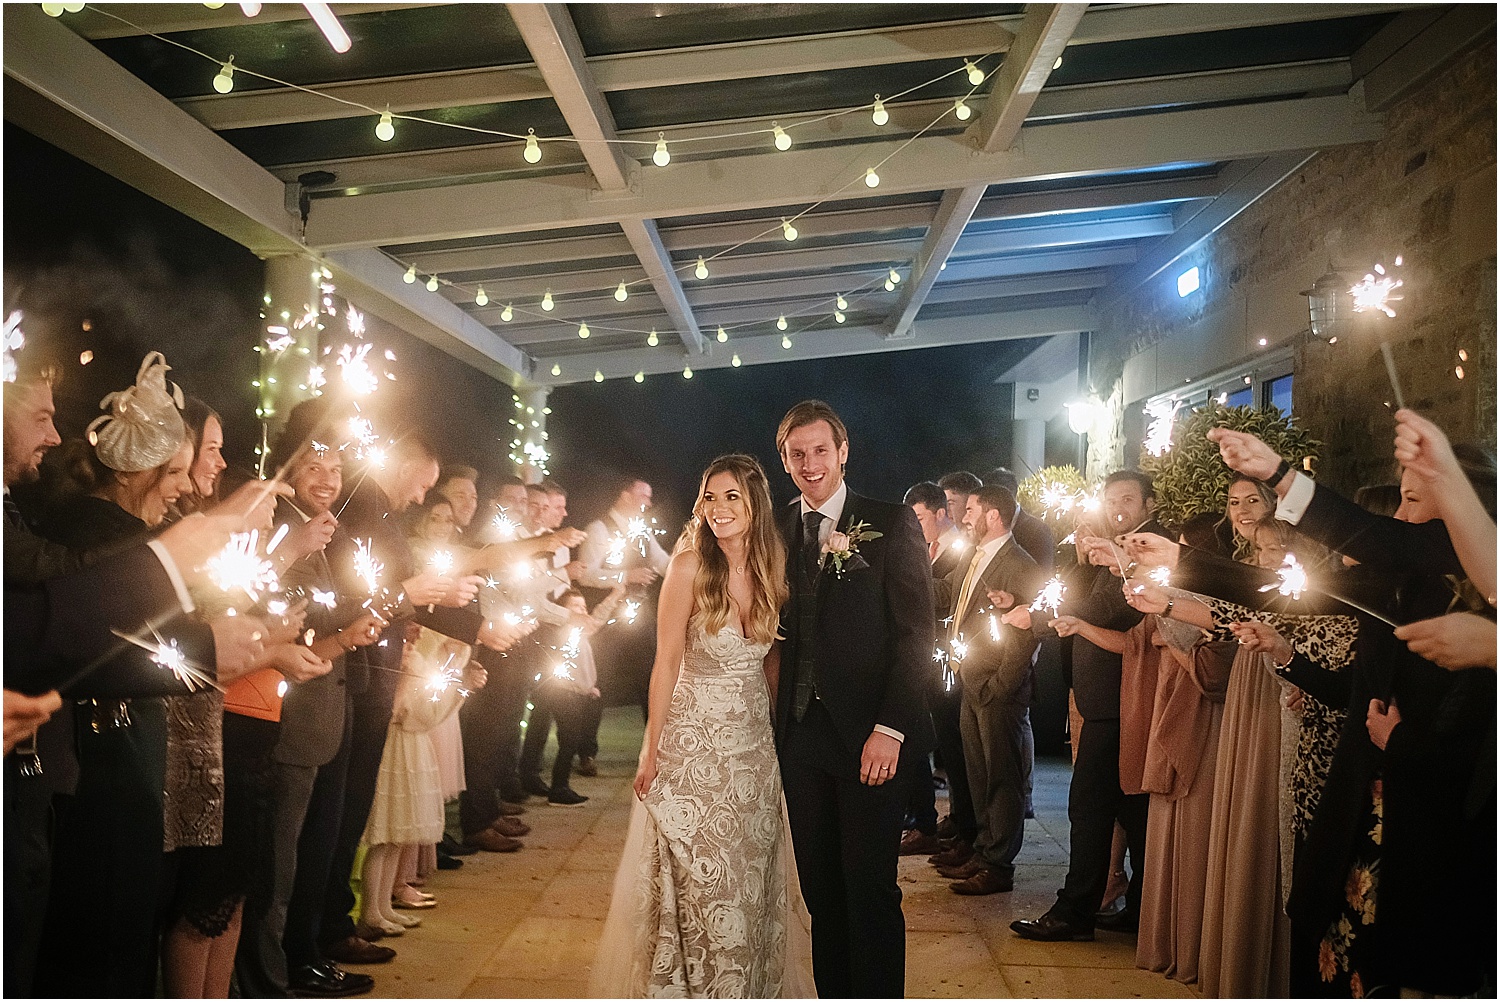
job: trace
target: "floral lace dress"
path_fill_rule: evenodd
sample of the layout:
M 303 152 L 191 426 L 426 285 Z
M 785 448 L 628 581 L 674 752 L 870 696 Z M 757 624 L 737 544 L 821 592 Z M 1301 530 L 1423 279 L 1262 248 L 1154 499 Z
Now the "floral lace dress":
M 795 971 L 810 968 L 805 915 L 797 888 L 763 668 L 769 644 L 747 642 L 731 625 L 710 636 L 697 616 L 689 623 L 689 642 L 660 740 L 657 779 L 635 808 L 593 974 L 591 993 L 608 997 L 774 997 L 811 994 L 810 969 L 805 984 Z M 789 928 L 798 945 L 788 950 Z

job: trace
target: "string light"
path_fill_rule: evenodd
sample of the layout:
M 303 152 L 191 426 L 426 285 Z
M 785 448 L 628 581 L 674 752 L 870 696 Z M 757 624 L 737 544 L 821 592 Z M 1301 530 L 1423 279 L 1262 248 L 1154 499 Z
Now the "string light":
M 788 329 L 788 322 L 784 314 L 777 319 L 776 326 L 778 330 L 785 331 Z
M 1063 58 L 1060 54 L 1055 60 L 1052 69 L 1056 70 L 1060 68 L 1063 62 Z
M 395 135 L 392 115 L 388 107 L 380 116 L 380 118 L 375 128 L 375 134 L 378 139 L 384 142 L 391 141 Z
M 232 90 L 234 85 L 233 81 L 234 67 L 233 63 L 234 57 L 231 55 L 228 61 L 223 63 L 219 72 L 213 79 L 212 84 L 215 91 L 221 94 L 227 94 Z
M 883 126 L 889 122 L 889 115 L 879 94 L 876 93 L 873 106 L 872 115 L 873 123 L 877 126 Z
M 836 322 L 840 324 L 844 323 L 847 319 L 846 314 L 842 311 L 835 311 L 834 317 Z
M 511 304 L 506 304 L 502 310 L 500 315 L 502 321 L 508 323 L 513 320 L 514 312 Z
M 550 289 L 546 289 L 540 305 L 543 310 L 549 312 L 553 310 L 555 304 Z
M 740 367 L 742 363 L 740 357 L 737 353 L 732 356 L 731 363 L 733 367 Z
M 647 338 L 647 344 L 651 347 L 656 347 L 659 343 L 659 337 L 655 329 L 652 329 Z
M 628 297 L 628 289 L 623 279 L 619 284 L 614 292 L 614 300 L 621 302 L 625 302 Z
M 841 293 L 836 300 L 837 309 L 842 310 L 848 310 L 848 303 L 845 297 Z
M 562 372 L 560 364 L 554 363 L 551 370 L 551 374 L 555 377 L 560 376 Z
M 693 371 L 689 365 L 685 365 L 682 375 L 684 379 L 693 379 Z
M 638 371 L 633 378 L 636 383 L 644 383 L 644 371 Z
M 663 133 L 659 133 L 659 139 L 652 157 L 653 163 L 659 167 L 664 167 L 668 165 L 671 159 Z
M 894 291 L 895 284 L 888 276 L 884 282 L 884 288 L 887 292 Z
M 954 112 L 956 117 L 961 121 L 966 121 L 972 116 L 972 109 L 968 106 L 963 98 L 960 98 L 955 101 Z
M 489 298 L 481 285 L 476 293 L 475 300 L 477 306 L 484 307 L 489 303 Z
M 596 369 L 596 371 L 593 378 L 596 383 L 601 383 L 605 380 L 602 371 Z
M 403 281 L 407 284 L 413 284 L 416 279 L 416 269 L 414 265 L 410 265 L 403 275 Z
M 894 268 L 890 268 L 888 278 L 892 285 L 899 284 L 901 280 L 901 276 Z
M 716 335 L 716 340 L 720 343 L 726 343 L 729 339 L 726 331 L 723 326 L 719 326 Z
M 781 347 L 784 349 L 790 349 L 792 346 L 792 342 L 789 336 L 784 335 L 781 340 Z
M 533 129 L 528 129 L 528 133 L 523 153 L 523 158 L 527 163 L 536 164 L 542 159 L 542 152 Z
M 792 144 L 791 137 L 777 124 L 774 121 L 772 128 L 775 148 L 783 152 L 789 150 Z
M 578 337 L 585 340 L 589 338 L 591 333 L 589 328 L 586 322 L 581 322 L 578 329 Z
M 879 185 L 880 179 L 874 168 L 867 168 L 864 180 L 866 186 L 873 189 Z
M 430 292 L 437 292 L 439 287 L 439 282 L 436 274 L 432 274 L 425 285 L 426 290 Z
M 697 260 L 694 272 L 696 278 L 700 280 L 708 279 L 709 271 L 703 256 L 700 256 Z
M 964 66 L 969 84 L 976 87 L 980 85 L 984 82 L 984 73 L 976 66 L 972 60 L 965 60 Z
M 781 225 L 784 239 L 789 242 L 796 241 L 800 231 L 787 220 L 783 218 Z

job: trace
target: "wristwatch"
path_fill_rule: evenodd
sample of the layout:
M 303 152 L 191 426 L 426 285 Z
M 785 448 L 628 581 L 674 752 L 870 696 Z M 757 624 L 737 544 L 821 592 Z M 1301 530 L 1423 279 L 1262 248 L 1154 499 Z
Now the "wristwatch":
M 1161 614 L 1165 618 L 1170 618 L 1173 609 L 1175 605 L 1175 597 L 1169 597 L 1168 601 L 1165 608 Z
M 1288 474 L 1292 472 L 1292 465 L 1283 457 L 1272 476 L 1261 481 L 1265 485 L 1273 490 L 1280 481 Z

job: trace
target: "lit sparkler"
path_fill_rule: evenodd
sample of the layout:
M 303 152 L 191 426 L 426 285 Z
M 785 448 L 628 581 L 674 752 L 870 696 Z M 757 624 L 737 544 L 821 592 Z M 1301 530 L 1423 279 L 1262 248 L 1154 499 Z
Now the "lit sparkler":
M 947 653 L 940 646 L 934 648 L 933 659 L 941 668 L 945 692 L 950 692 L 956 680 L 948 659 Z
M 354 569 L 356 576 L 361 579 L 372 596 L 378 591 L 379 585 L 378 579 L 380 573 L 383 569 L 383 565 L 375 559 L 371 549 L 371 540 L 355 540 Z
M 330 610 L 335 609 L 337 604 L 335 592 L 331 591 L 325 591 L 315 588 L 311 588 L 311 598 L 312 602 L 321 605 Z
M 1060 577 L 1054 577 L 1046 582 L 1029 608 L 1031 612 L 1040 611 L 1045 608 L 1050 609 L 1054 620 L 1059 614 L 1060 606 L 1064 600 L 1067 588 Z
M 13 354 L 25 345 L 25 337 L 20 328 L 22 313 L 19 309 L 10 313 L 3 325 L 3 382 L 14 382 L 17 377 L 17 365 Z
M 257 547 L 259 535 L 257 529 L 249 532 L 233 534 L 223 549 L 209 560 L 205 568 L 211 580 L 226 593 L 241 590 L 254 602 L 263 592 L 278 590 L 279 581 L 273 565 L 259 556 Z
M 622 617 L 627 624 L 632 624 L 635 622 L 640 610 L 641 605 L 640 601 L 628 600 L 624 604 Z
M 1261 592 L 1276 590 L 1282 595 L 1291 597 L 1294 601 L 1300 599 L 1303 591 L 1309 588 L 1307 572 L 1295 555 L 1288 553 L 1285 557 L 1282 565 L 1277 571 L 1279 582 L 1271 584 L 1260 587 Z
M 429 566 L 433 572 L 441 576 L 446 576 L 452 571 L 454 564 L 454 558 L 452 552 L 445 550 L 435 550 L 429 559 Z
M 502 508 L 494 517 L 491 523 L 499 540 L 504 541 L 515 540 L 521 524 L 507 515 L 506 510 Z
M 312 365 L 309 369 L 306 385 L 316 393 L 327 383 L 324 366 L 320 365 Z
M 1148 578 L 1160 586 L 1167 587 L 1170 583 L 1171 569 L 1165 566 L 1161 566 L 1150 569 L 1147 574 Z
M 356 348 L 347 344 L 340 348 L 336 361 L 345 384 L 355 395 L 369 395 L 377 389 L 379 384 L 378 376 L 371 370 L 366 359 L 373 345 L 368 342 Z
M 348 329 L 351 335 L 358 337 L 362 337 L 365 333 L 366 328 L 363 315 L 351 305 L 347 307 L 346 318 Z
M 290 529 L 290 523 L 283 523 L 276 531 L 267 545 L 266 551 L 268 555 L 274 553 L 281 543 L 286 537 Z
M 969 651 L 969 645 L 964 639 L 963 634 L 959 633 L 950 643 L 950 658 L 953 664 L 961 663 L 966 658 Z
M 1173 423 L 1178 412 L 1184 404 L 1182 400 L 1171 400 L 1152 403 L 1146 406 L 1145 412 L 1150 421 L 1143 447 L 1153 456 L 1159 457 L 1172 447 Z
M 519 583 L 531 580 L 534 572 L 531 563 L 523 561 L 513 565 L 510 570 L 510 575 L 513 582 Z
M 1000 626 L 998 618 L 992 613 L 988 618 L 990 637 L 992 641 L 997 642 L 1001 641 Z
M 582 636 L 582 627 L 573 627 L 569 632 L 567 641 L 561 646 L 557 648 L 558 652 L 563 655 L 563 661 L 553 667 L 552 672 L 554 678 L 572 680 L 576 661 L 579 655 Z
M 266 346 L 271 352 L 279 353 L 284 351 L 296 342 L 286 326 L 269 326 L 266 331 L 273 336 L 266 340 Z
M 1382 264 L 1377 263 L 1373 269 L 1373 273 L 1368 273 L 1349 290 L 1353 300 L 1353 310 L 1357 312 L 1378 311 L 1393 319 L 1396 314 L 1390 303 L 1403 300 L 1403 296 L 1395 294 L 1404 284 L 1402 280 L 1390 275 Z M 1399 267 L 1402 263 L 1402 258 L 1398 256 L 1393 264 Z
M 176 639 L 166 640 L 152 627 L 153 640 L 149 641 L 112 629 L 113 635 L 146 651 L 153 663 L 170 671 L 189 692 L 202 688 L 211 687 L 221 692 L 225 690 L 212 677 L 196 667 L 178 645 Z
M 438 702 L 451 686 L 457 686 L 462 680 L 462 669 L 453 665 L 453 658 L 451 654 L 445 663 L 437 668 L 425 683 L 425 687 L 431 692 L 430 702 Z
M 625 536 L 616 535 L 610 539 L 604 563 L 612 567 L 618 567 L 623 564 L 625 552 L 628 541 Z

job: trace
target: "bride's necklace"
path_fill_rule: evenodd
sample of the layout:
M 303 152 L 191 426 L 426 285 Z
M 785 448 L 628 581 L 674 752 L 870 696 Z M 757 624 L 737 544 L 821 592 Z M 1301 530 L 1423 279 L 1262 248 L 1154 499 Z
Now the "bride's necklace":
M 743 574 L 746 568 L 743 564 L 739 567 L 731 567 L 732 573 L 737 574 Z

